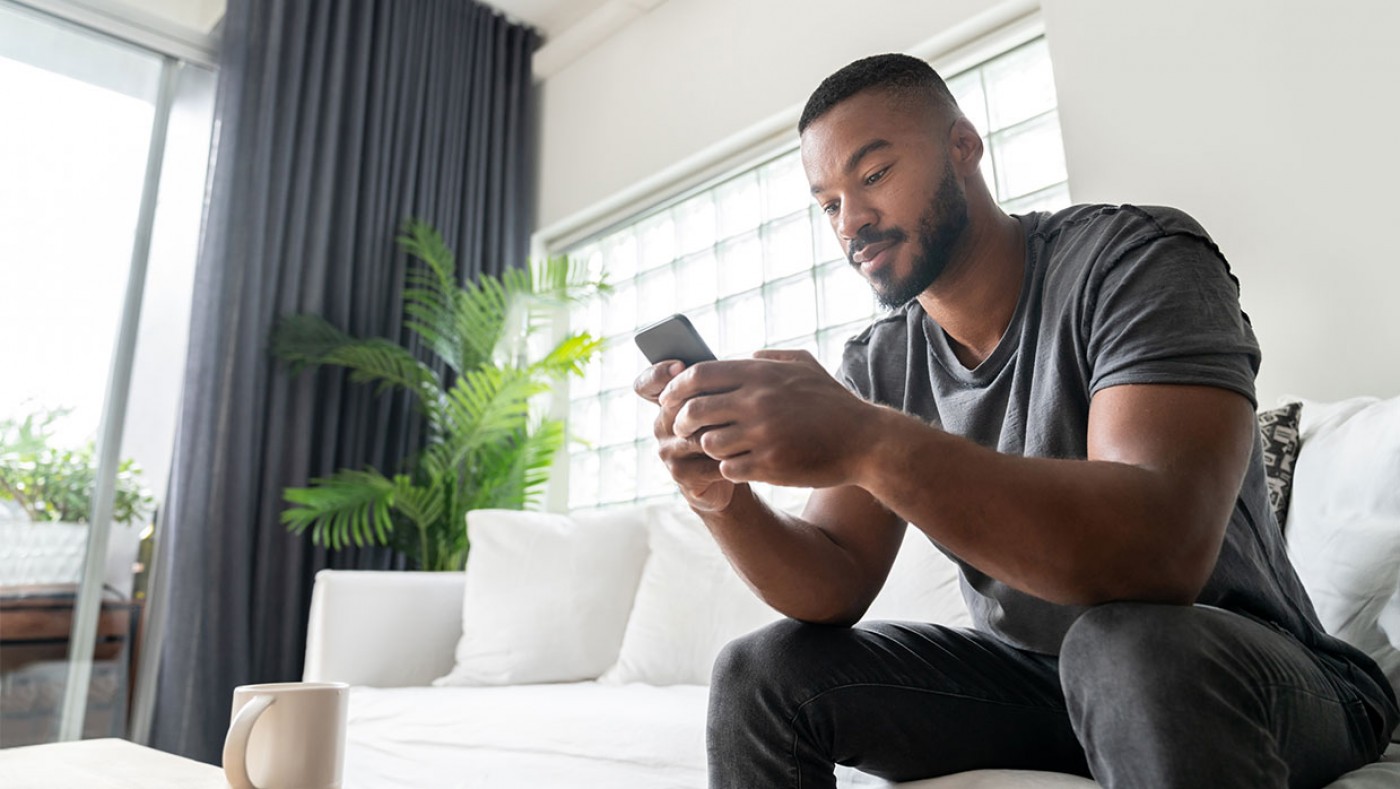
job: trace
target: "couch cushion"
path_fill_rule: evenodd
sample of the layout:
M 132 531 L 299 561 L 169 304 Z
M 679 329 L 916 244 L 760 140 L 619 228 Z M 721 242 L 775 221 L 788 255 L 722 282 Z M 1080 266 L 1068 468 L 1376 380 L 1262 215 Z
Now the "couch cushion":
M 649 553 L 616 664 L 599 678 L 604 683 L 618 684 L 639 682 L 655 685 L 708 684 L 714 660 L 723 646 L 731 640 L 779 618 L 778 614 L 761 601 L 742 581 L 699 518 L 684 505 L 658 506 L 648 526 Z
M 1400 694 L 1400 482 L 1400 398 L 1381 401 L 1369 397 L 1329 404 L 1303 403 L 1302 447 L 1297 464 L 1288 529 L 1288 553 L 1328 632 L 1367 652 L 1380 666 Z
M 1258 418 L 1262 440 L 1264 464 L 1270 504 L 1280 529 L 1285 529 L 1295 466 L 1300 447 L 1300 433 L 1301 403 L 1291 402 L 1276 408 L 1260 412 Z
M 456 651 L 456 666 L 435 685 L 497 685 L 594 679 L 616 660 L 646 554 L 648 508 L 636 507 L 574 516 L 497 510 L 474 511 L 467 516 L 472 547 L 466 569 L 462 635 Z
M 957 627 L 972 627 L 971 617 L 961 593 L 958 566 L 935 547 L 925 534 L 917 528 L 908 526 L 899 553 L 882 589 L 864 616 L 864 620 L 905 620 L 931 622 Z

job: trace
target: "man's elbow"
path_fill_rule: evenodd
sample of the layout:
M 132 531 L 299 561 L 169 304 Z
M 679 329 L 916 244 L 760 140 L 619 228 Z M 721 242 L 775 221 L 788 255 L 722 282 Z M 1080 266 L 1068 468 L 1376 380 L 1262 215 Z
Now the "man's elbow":
M 1100 574 L 1082 587 L 1073 601 L 1061 601 L 1077 605 L 1095 605 L 1112 602 L 1145 602 L 1181 605 L 1192 605 L 1198 600 L 1216 566 L 1220 548 L 1220 540 L 1207 537 L 1192 545 L 1176 545 L 1171 549 L 1140 557 L 1136 561 L 1119 563 L 1117 572 Z
M 770 603 L 778 612 L 792 619 L 810 624 L 849 627 L 854 625 L 862 619 L 873 600 L 873 596 L 867 599 L 863 596 L 859 599 L 852 598 L 843 600 L 835 599 L 820 600 L 809 598 L 800 605 L 781 606 Z

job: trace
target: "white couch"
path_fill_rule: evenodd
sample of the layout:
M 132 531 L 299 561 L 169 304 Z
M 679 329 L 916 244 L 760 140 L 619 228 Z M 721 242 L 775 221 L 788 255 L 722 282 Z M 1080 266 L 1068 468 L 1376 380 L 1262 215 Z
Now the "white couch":
M 472 515 L 473 553 L 466 573 L 323 572 L 316 576 L 304 679 L 352 684 L 346 789 L 386 787 L 692 789 L 705 786 L 704 733 L 707 662 L 725 640 L 776 617 L 752 597 L 689 515 L 670 507 L 605 512 L 588 518 L 494 513 Z M 1295 563 L 1329 629 L 1376 656 L 1394 683 L 1400 682 L 1400 489 L 1400 403 L 1399 399 L 1306 405 L 1288 532 Z M 911 529 L 889 581 L 867 618 L 915 618 L 952 624 L 967 624 L 953 565 Z M 1046 773 L 987 770 L 904 784 L 922 789 L 1094 787 L 1087 779 Z M 1392 744 L 1385 760 L 1343 776 L 1333 789 L 1400 787 L 1400 744 Z M 842 767 L 837 774 L 843 787 L 888 785 Z

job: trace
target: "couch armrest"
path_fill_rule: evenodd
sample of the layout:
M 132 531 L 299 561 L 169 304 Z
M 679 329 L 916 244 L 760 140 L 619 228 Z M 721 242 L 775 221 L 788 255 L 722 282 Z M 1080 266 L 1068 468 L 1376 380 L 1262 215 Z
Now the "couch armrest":
M 453 668 L 456 645 L 462 635 L 462 613 L 465 573 L 321 570 L 316 576 L 310 612 L 303 680 L 308 681 L 336 681 L 375 687 L 425 686 Z

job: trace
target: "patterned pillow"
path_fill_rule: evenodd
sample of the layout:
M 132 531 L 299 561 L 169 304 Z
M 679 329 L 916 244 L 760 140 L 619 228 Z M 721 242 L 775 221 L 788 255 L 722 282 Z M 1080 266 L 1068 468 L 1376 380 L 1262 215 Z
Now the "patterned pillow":
M 1285 529 L 1295 464 L 1301 443 L 1299 425 L 1302 403 L 1293 402 L 1275 409 L 1259 412 L 1258 419 L 1263 441 L 1263 456 L 1270 502 L 1280 529 Z

